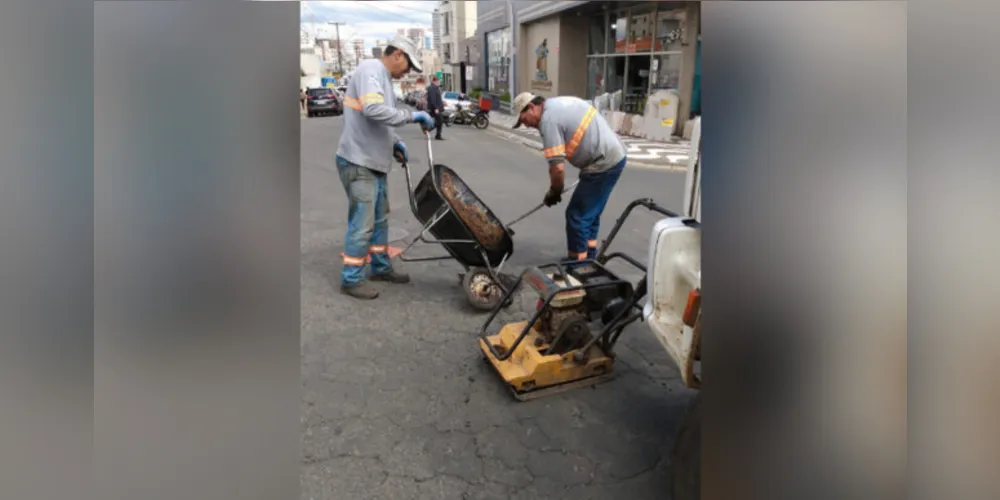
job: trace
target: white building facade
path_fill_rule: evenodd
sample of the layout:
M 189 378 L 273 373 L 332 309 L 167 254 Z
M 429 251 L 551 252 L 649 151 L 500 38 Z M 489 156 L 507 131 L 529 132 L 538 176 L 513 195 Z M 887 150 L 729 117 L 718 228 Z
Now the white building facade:
M 439 9 L 435 9 L 432 14 L 432 38 L 431 49 L 440 52 L 441 46 L 441 18 Z
M 440 47 L 438 51 L 442 62 L 442 87 L 446 90 L 467 92 L 473 88 L 473 82 L 467 80 L 467 71 L 462 48 L 466 39 L 475 36 L 477 27 L 477 1 L 441 1 L 437 10 L 436 20 L 440 28 Z

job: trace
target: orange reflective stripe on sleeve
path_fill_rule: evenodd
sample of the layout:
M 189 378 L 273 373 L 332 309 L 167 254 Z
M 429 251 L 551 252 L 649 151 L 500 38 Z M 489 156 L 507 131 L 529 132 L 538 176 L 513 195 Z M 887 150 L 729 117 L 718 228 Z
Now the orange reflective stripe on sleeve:
M 369 247 L 369 252 L 372 253 L 385 253 L 388 251 L 387 246 L 383 245 L 374 245 Z
M 344 105 L 359 112 L 362 111 L 362 105 L 355 99 L 346 95 L 344 98 Z
M 580 144 L 585 133 L 597 112 L 596 108 L 591 106 L 578 126 L 571 140 L 566 148 L 566 154 L 567 158 L 571 158 Z
M 344 265 L 357 266 L 364 266 L 366 263 L 366 257 L 353 257 L 344 255 L 343 260 Z
M 597 248 L 598 246 L 598 240 L 588 240 L 588 248 Z
M 566 154 L 565 145 L 559 145 L 548 148 L 543 151 L 545 158 L 550 158 Z

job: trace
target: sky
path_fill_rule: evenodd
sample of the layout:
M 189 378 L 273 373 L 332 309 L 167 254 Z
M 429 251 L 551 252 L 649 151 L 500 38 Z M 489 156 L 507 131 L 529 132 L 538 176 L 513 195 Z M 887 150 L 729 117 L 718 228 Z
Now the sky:
M 398 28 L 423 27 L 431 35 L 431 13 L 439 2 L 432 1 L 339 0 L 337 1 L 304 1 L 300 3 L 300 23 L 316 23 L 339 22 L 346 23 L 340 26 L 340 35 L 342 39 L 357 37 L 364 38 L 368 47 L 373 46 L 375 39 L 390 39 L 395 35 Z

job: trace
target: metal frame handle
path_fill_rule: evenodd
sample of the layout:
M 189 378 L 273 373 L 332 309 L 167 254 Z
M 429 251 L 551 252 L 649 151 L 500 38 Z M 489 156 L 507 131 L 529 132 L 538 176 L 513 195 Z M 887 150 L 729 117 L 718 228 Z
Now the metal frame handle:
M 410 205 L 411 210 L 415 217 L 419 218 L 418 209 L 415 198 L 415 194 L 412 185 L 410 170 L 407 162 L 401 162 L 401 166 L 404 171 Z M 436 187 L 436 176 L 434 172 L 433 165 L 432 139 L 430 135 L 430 131 L 422 127 L 426 140 L 428 167 L 431 173 L 433 183 Z
M 634 209 L 638 206 L 642 206 L 651 211 L 657 212 L 667 217 L 679 217 L 679 214 L 673 212 L 661 206 L 650 198 L 641 198 L 633 201 L 628 205 L 616 222 L 607 238 L 602 243 L 597 255 L 596 260 L 603 263 L 607 261 L 611 256 L 605 257 L 605 253 L 626 220 Z M 644 270 L 644 266 L 638 265 L 638 262 L 631 258 L 625 258 L 631 263 Z M 621 253 L 615 255 L 623 258 L 627 257 Z
M 520 333 L 512 345 L 506 348 L 504 353 L 497 352 L 496 348 L 489 340 L 488 328 L 504 305 L 510 301 L 513 294 L 518 289 L 524 277 L 531 269 L 529 268 L 521 272 L 516 281 L 493 309 L 481 328 L 478 336 L 487 346 L 492 356 L 499 361 L 503 361 L 509 359 L 532 328 L 538 321 L 542 313 L 557 296 L 564 293 L 580 290 L 588 290 L 596 288 L 609 288 L 624 285 L 631 286 L 629 282 L 620 279 L 603 282 L 589 283 L 577 286 L 563 288 L 544 299 L 542 306 L 537 308 L 533 315 L 525 324 Z M 563 267 L 557 263 L 552 263 L 535 267 L 540 270 L 555 268 L 563 273 Z M 600 264 L 592 260 L 579 261 L 580 265 L 589 263 L 600 267 Z M 594 343 L 589 342 L 587 349 Z

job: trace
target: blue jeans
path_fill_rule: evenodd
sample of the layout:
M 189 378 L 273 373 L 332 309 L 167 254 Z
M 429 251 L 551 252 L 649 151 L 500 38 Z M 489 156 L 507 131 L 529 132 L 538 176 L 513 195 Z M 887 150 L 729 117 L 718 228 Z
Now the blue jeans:
M 338 155 L 336 162 L 340 177 L 349 200 L 348 223 L 346 235 L 341 284 L 348 286 L 355 285 L 365 280 L 366 262 L 370 255 L 372 274 L 386 274 L 392 270 L 388 252 L 388 222 L 387 175 L 350 162 Z
M 591 174 L 581 174 L 577 185 L 566 210 L 566 227 L 568 256 L 574 260 L 592 259 L 596 257 L 600 219 L 612 191 L 625 167 L 626 159 L 622 159 L 616 166 L 609 170 L 603 172 Z

